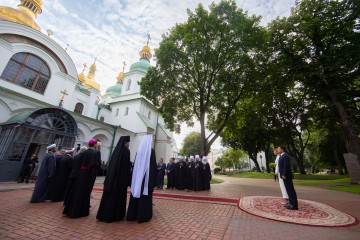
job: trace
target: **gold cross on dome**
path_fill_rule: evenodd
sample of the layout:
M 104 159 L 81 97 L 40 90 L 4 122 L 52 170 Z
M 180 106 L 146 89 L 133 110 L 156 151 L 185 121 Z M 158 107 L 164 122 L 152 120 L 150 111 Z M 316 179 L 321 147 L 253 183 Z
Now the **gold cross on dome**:
M 123 73 L 126 65 L 127 65 L 125 61 L 123 63 Z
M 67 95 L 69 94 L 66 92 L 66 88 L 65 90 L 60 92 L 61 93 L 62 93 L 61 101 L 63 101 L 66 94 Z
M 85 70 L 88 66 L 87 67 L 86 63 L 83 64 L 84 67 L 82 71 L 83 73 Z
M 151 40 L 150 34 L 147 34 L 148 38 L 147 43 L 147 47 L 149 44 L 150 39 Z

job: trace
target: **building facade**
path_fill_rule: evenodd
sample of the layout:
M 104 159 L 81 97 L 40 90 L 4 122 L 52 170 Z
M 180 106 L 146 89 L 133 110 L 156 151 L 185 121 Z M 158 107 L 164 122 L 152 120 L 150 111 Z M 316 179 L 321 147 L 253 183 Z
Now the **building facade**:
M 62 148 L 75 147 L 79 145 L 86 145 L 89 139 L 94 138 L 100 140 L 102 144 L 101 153 L 103 161 L 107 162 L 120 136 L 127 135 L 131 137 L 130 152 L 133 160 L 143 134 L 154 134 L 154 146 L 158 158 L 168 159 L 177 156 L 177 148 L 171 132 L 167 129 L 161 116 L 154 105 L 140 94 L 139 82 L 146 72 L 150 64 L 151 53 L 149 46 L 144 46 L 140 53 L 141 57 L 138 63 L 134 63 L 127 73 L 121 72 L 117 79 L 117 83 L 112 87 L 108 88 L 105 94 L 101 97 L 100 86 L 96 79 L 96 61 L 91 65 L 86 76 L 84 70 L 78 75 L 74 62 L 63 48 L 47 35 L 42 33 L 35 21 L 36 14 L 41 13 L 42 1 L 38 0 L 22 0 L 17 9 L 0 6 L 0 145 L 0 181 L 6 181 L 15 180 L 18 176 L 24 161 L 31 153 L 36 153 L 41 160 L 44 155 L 47 145 L 53 143 Z

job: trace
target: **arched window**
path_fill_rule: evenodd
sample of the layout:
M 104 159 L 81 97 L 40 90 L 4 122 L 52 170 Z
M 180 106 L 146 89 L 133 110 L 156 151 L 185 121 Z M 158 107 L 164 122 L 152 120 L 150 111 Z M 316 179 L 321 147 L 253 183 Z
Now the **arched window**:
M 127 83 L 126 90 L 127 91 L 129 91 L 131 86 L 131 80 L 129 79 Z
M 100 122 L 104 122 L 104 117 L 102 115 L 99 120 Z
M 119 112 L 119 107 L 118 109 L 117 107 L 115 116 L 118 116 Z
M 74 112 L 77 113 L 82 114 L 84 107 L 84 105 L 82 103 L 78 102 L 75 106 Z
M 148 118 L 150 121 L 151 117 L 151 111 L 149 111 L 148 114 Z
M 127 107 L 126 106 L 124 115 L 128 115 L 129 109 L 129 107 Z
M 43 94 L 44 93 L 48 83 L 51 75 L 50 70 L 45 61 L 36 56 L 29 53 L 15 53 L 12 57 L 7 64 L 1 76 L 4 79 L 8 81 L 32 90 L 39 93 Z

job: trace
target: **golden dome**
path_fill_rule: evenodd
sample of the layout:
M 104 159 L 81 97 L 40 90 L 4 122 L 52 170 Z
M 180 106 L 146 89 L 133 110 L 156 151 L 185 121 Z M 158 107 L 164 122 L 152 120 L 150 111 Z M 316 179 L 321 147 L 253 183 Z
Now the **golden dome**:
M 141 58 L 145 58 L 149 60 L 152 58 L 151 50 L 149 46 L 144 46 L 140 52 L 139 55 L 140 53 Z
M 122 72 L 120 72 L 117 77 L 117 78 L 118 81 L 116 82 L 123 83 L 124 77 L 124 73 Z
M 95 81 L 96 63 L 95 65 L 96 60 L 95 58 L 95 61 L 90 67 L 87 77 L 85 79 L 84 85 L 88 86 L 92 88 L 94 88 L 98 90 L 100 90 L 100 84 Z
M 1 19 L 18 23 L 28 26 L 39 31 L 40 31 L 40 27 L 38 25 L 35 21 L 38 13 L 39 15 L 42 11 L 41 6 L 42 8 L 42 0 L 21 0 L 20 4 L 18 5 L 17 9 L 16 9 L 9 7 L 1 6 L 0 9 L 0 19 Z
M 85 76 L 83 72 L 82 72 L 78 75 L 78 79 L 82 85 L 84 84 L 85 80 Z

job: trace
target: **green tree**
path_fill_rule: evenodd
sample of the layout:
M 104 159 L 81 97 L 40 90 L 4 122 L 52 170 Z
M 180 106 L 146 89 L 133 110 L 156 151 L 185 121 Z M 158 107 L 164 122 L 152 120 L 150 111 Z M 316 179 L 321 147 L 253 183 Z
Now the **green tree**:
M 201 145 L 200 147 L 201 138 L 201 134 L 198 132 L 193 132 L 189 134 L 184 138 L 183 143 L 182 154 L 186 155 L 184 156 L 188 156 L 192 155 L 192 156 L 196 155 L 200 153 Z
M 200 122 L 201 132 L 201 155 L 207 155 L 210 151 L 210 147 L 220 134 L 234 113 L 233 109 L 246 91 L 250 88 L 257 77 L 256 56 L 261 50 L 266 32 L 259 24 L 260 17 L 250 16 L 237 7 L 234 0 L 223 0 L 216 4 L 211 4 L 208 12 L 200 3 L 194 12 L 188 11 L 188 21 L 177 25 L 164 35 L 159 47 L 155 52 L 157 59 L 157 67 L 151 67 L 144 78 L 140 81 L 141 93 L 158 106 L 169 128 L 176 131 L 180 131 L 180 125 L 183 121 L 192 126 L 194 117 Z M 205 132 L 206 128 L 210 131 L 207 136 Z
M 359 120 L 356 109 L 356 103 L 360 96 L 359 92 L 354 89 L 355 82 L 359 77 L 360 70 L 359 66 L 360 58 L 360 27 L 359 20 L 360 12 L 359 1 L 347 0 L 340 1 L 328 0 L 302 0 L 297 2 L 289 18 L 278 19 L 269 25 L 270 39 L 270 45 L 272 49 L 271 62 L 279 64 L 282 68 L 282 78 L 291 81 L 297 81 L 310 90 L 308 94 L 320 101 L 325 105 L 329 103 L 337 112 L 337 120 L 341 125 L 347 152 L 356 154 L 360 163 L 360 150 L 359 139 L 355 130 Z

